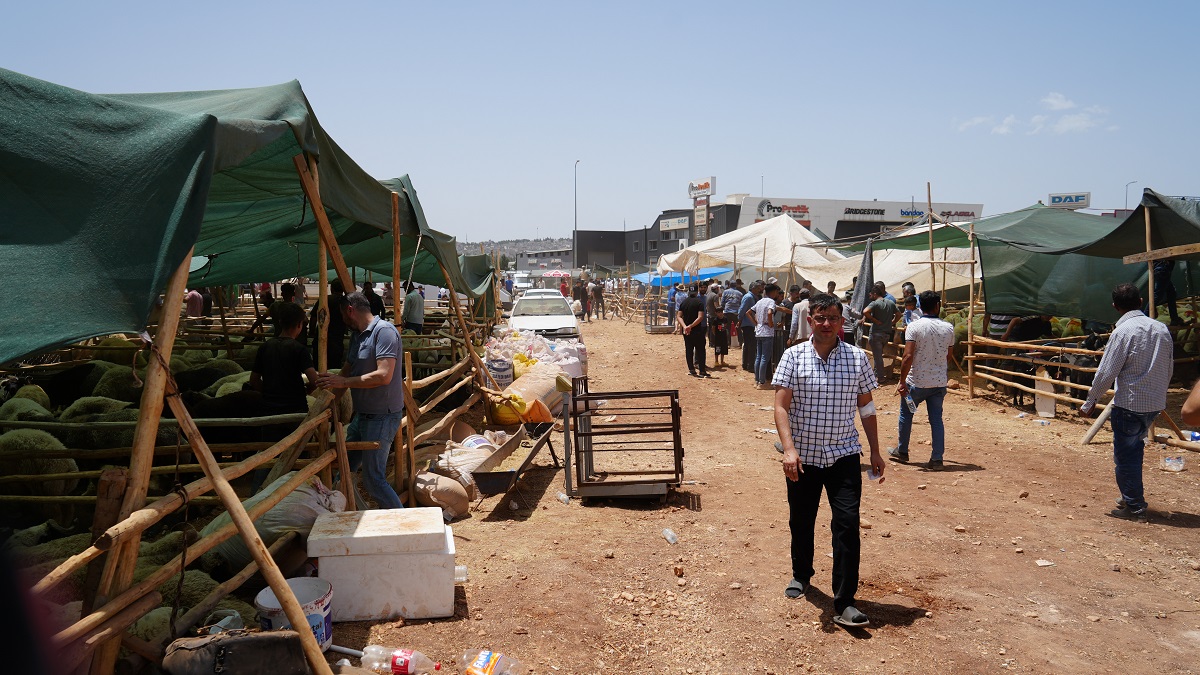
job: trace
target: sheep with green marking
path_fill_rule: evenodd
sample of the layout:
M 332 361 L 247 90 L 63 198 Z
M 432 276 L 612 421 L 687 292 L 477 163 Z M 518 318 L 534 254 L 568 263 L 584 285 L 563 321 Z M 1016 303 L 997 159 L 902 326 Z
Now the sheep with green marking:
M 0 475 L 68 474 L 79 471 L 75 460 L 67 458 L 41 458 L 40 454 L 65 451 L 65 445 L 48 432 L 36 429 L 14 429 L 0 435 Z M 19 483 L 0 483 L 0 495 L 59 496 L 70 494 L 79 484 L 79 478 L 65 478 L 46 481 L 35 480 Z M 70 523 L 74 517 L 74 508 L 68 504 L 45 503 L 22 510 L 25 515 L 41 520 L 52 518 L 61 523 Z M 19 457 L 6 458 L 5 454 L 19 454 Z

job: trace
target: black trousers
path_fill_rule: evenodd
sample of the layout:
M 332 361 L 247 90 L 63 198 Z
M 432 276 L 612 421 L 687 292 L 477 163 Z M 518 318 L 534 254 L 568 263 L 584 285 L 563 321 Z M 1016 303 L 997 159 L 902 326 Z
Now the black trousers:
M 859 526 L 859 509 L 862 487 L 859 454 L 842 457 L 829 467 L 821 468 L 804 464 L 796 483 L 786 479 L 790 518 L 792 570 L 793 579 L 807 583 L 815 572 L 813 566 L 815 526 L 822 489 L 826 492 L 832 513 L 831 528 L 833 555 L 832 590 L 835 613 L 841 613 L 846 607 L 854 604 L 859 578 L 860 549 Z
M 689 334 L 684 335 L 685 358 L 689 372 L 697 372 L 703 374 L 707 372 L 706 358 L 706 331 L 697 327 L 691 330 Z
M 739 340 L 741 345 L 742 357 L 742 369 L 748 372 L 754 372 L 754 365 L 756 354 L 756 340 L 754 332 L 754 326 L 740 326 L 739 331 Z

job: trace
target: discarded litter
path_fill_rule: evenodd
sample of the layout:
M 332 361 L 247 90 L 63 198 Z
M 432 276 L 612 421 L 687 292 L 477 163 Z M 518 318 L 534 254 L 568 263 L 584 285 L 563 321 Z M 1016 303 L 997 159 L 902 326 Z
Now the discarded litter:
M 616 415 L 612 415 L 605 418 L 604 419 L 605 422 L 611 423 L 616 421 L 617 420 L 617 416 Z
M 1049 421 L 1040 419 L 1034 421 L 1040 426 L 1047 426 L 1051 423 Z
M 569 496 L 562 492 L 558 492 L 556 497 L 561 503 L 565 504 L 569 504 L 570 500 Z
M 678 541 L 678 536 L 669 528 L 663 528 L 662 535 L 666 541 L 670 544 L 676 544 Z
M 1171 472 L 1181 472 L 1185 470 L 1184 458 L 1180 455 L 1175 457 L 1164 457 L 1160 465 L 1160 470 Z
M 1018 419 L 1026 418 L 1029 414 L 1025 412 L 1021 412 L 1014 417 Z
M 380 645 L 370 645 L 364 648 L 361 660 L 362 667 L 367 670 L 378 673 L 414 675 L 418 673 L 441 671 L 441 665 L 419 651 L 408 649 L 394 649 Z
M 520 662 L 510 656 L 497 652 L 476 649 L 467 651 L 463 654 L 462 664 L 467 664 L 465 675 L 513 675 L 524 672 L 524 668 Z
M 1044 567 L 1055 566 L 1055 563 L 1051 561 L 1043 559 L 1036 560 L 1036 565 L 1040 567 Z
M 767 433 L 776 434 L 778 433 L 777 429 L 764 428 L 760 428 L 755 431 L 759 433 Z

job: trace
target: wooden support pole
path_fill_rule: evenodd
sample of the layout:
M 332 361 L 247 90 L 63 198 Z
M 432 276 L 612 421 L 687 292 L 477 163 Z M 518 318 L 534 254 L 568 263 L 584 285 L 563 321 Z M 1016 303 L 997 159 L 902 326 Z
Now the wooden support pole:
M 337 274 L 343 285 L 344 290 L 348 293 L 354 291 L 355 285 L 346 265 L 319 194 L 319 179 L 315 160 L 306 157 L 303 153 L 292 157 L 300 179 L 302 188 L 309 200 L 317 223 L 320 238 L 327 248 L 328 253 L 332 260 Z
M 936 269 L 933 264 L 935 259 L 934 256 L 934 221 L 931 193 L 931 183 L 927 181 L 927 205 L 928 225 L 929 231 L 928 235 L 929 245 L 929 255 L 931 279 L 931 284 L 930 288 L 936 292 L 937 288 L 936 281 Z
M 501 389 L 498 385 L 475 350 L 470 338 L 470 331 L 467 325 L 450 276 L 444 265 L 439 261 L 438 263 L 448 286 L 449 295 L 451 307 L 461 328 L 469 355 L 475 363 L 480 384 L 485 386 L 489 380 L 494 388 Z
M 335 414 L 332 421 L 340 476 L 341 489 L 347 501 L 346 510 L 357 510 L 357 505 L 354 476 L 349 467 L 348 449 L 345 427 Z M 375 449 L 379 449 L 377 444 Z
M 391 192 L 391 219 L 393 242 L 392 285 L 393 307 L 393 323 L 398 329 L 402 327 L 399 298 L 403 297 L 404 291 L 400 285 L 402 277 L 402 247 L 399 214 L 399 193 Z
M 127 488 L 128 470 L 123 468 L 109 468 L 102 471 L 97 484 L 97 499 L 91 533 L 93 542 L 109 528 L 116 524 L 121 505 L 121 498 Z M 85 579 L 81 614 L 89 614 L 93 609 L 96 591 L 99 585 L 102 572 L 102 557 L 88 563 Z
M 1080 441 L 1081 446 L 1089 444 L 1102 428 L 1104 423 L 1109 419 L 1115 406 L 1106 406 L 1100 413 L 1096 419 Z
M 974 278 L 975 274 L 975 261 L 978 254 L 975 249 L 974 221 L 969 224 L 968 239 L 971 258 L 969 278 L 967 349 L 968 362 L 967 367 L 967 391 L 969 400 L 975 398 L 974 381 L 974 363 L 973 358 L 975 345 L 973 328 L 974 324 L 973 320 L 976 299 Z
M 317 319 L 318 333 L 316 337 L 317 341 L 317 359 L 316 370 L 320 373 L 328 372 L 328 332 L 330 311 L 340 311 L 340 308 L 331 308 L 329 297 L 328 262 L 327 248 L 323 239 L 318 238 L 319 298 L 317 308 Z
M 161 356 L 150 353 L 132 448 L 127 486 L 117 520 L 123 520 L 145 504 L 159 423 L 169 372 L 166 366 L 169 361 L 180 319 L 180 313 L 194 249 L 190 248 L 184 256 L 168 281 L 160 324 L 154 339 L 154 348 Z M 97 604 L 104 604 L 106 599 L 125 590 L 132 582 L 138 551 L 138 540 L 132 540 L 111 553 L 106 561 L 96 596 Z M 120 643 L 119 639 L 106 642 L 97 649 L 93 658 L 92 672 L 96 675 L 111 675 L 119 654 Z
M 214 490 L 220 498 L 262 575 L 280 603 L 286 617 L 298 634 L 310 668 L 317 675 L 333 675 L 313 632 L 306 629 L 309 624 L 304 612 L 263 542 L 245 508 L 230 484 L 224 477 L 198 429 L 191 422 L 190 414 L 177 396 L 168 396 L 168 402 L 186 435 L 197 459 L 204 467 L 206 476 L 212 481 Z
M 1149 307 L 1147 313 L 1150 318 L 1156 318 L 1155 284 L 1154 275 L 1154 260 L 1147 260 L 1148 276 L 1148 301 Z M 1150 208 L 1143 204 L 1144 221 L 1145 225 L 1145 241 L 1147 255 L 1152 251 L 1152 234 Z
M 114 642 L 119 648 L 121 636 L 129 626 L 162 603 L 162 596 L 156 590 L 147 594 L 132 604 L 108 618 L 89 634 L 58 650 L 60 666 L 64 667 L 64 672 L 71 672 L 81 664 L 96 650 L 95 658 L 99 656 L 98 649 Z
M 1166 435 L 1154 436 L 1155 441 L 1162 443 L 1170 447 L 1174 447 L 1184 449 L 1193 452 L 1200 453 L 1200 443 L 1196 442 L 1176 439 Z
M 419 412 L 414 415 L 415 400 L 412 406 L 405 405 L 408 410 L 405 426 L 407 437 L 406 457 L 408 468 L 408 492 L 411 506 L 416 506 L 416 483 L 415 446 L 415 427 L 420 417 Z M 409 392 L 415 392 L 412 370 L 411 353 L 405 352 L 405 373 Z M 471 362 L 469 357 L 464 357 L 463 363 Z

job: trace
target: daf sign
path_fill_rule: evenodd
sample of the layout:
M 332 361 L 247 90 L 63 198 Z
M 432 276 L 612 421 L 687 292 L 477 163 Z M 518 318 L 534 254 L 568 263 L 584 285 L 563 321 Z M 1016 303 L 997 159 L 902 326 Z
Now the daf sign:
M 1090 192 L 1082 192 L 1078 193 L 1049 194 L 1049 206 L 1056 208 L 1073 209 L 1080 209 L 1089 208 L 1090 204 Z

